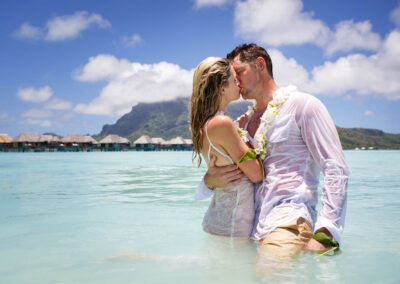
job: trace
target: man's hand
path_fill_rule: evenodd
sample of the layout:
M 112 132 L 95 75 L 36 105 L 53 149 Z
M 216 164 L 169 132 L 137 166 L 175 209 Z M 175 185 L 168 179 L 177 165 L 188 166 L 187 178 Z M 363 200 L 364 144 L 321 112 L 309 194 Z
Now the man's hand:
M 215 155 L 212 155 L 210 161 L 208 171 L 204 177 L 204 181 L 207 187 L 211 189 L 218 187 L 223 187 L 232 186 L 238 184 L 243 176 L 243 174 L 240 169 L 237 168 L 236 165 L 229 165 L 220 167 L 215 165 L 217 158 Z
M 325 251 L 331 248 L 331 246 L 322 244 L 315 240 L 316 239 L 311 238 L 310 240 L 304 248 L 305 251 L 308 252 L 316 252 Z
M 312 252 L 325 251 L 331 248 L 331 246 L 329 245 L 325 245 L 319 242 L 313 238 L 310 239 L 310 240 L 304 248 L 305 251 Z M 322 228 L 317 231 L 321 231 L 323 232 L 329 236 L 332 237 L 329 231 L 325 228 Z
M 238 122 L 240 128 L 244 128 L 244 127 L 246 124 L 248 120 L 248 116 L 245 114 L 242 115 L 235 120 Z

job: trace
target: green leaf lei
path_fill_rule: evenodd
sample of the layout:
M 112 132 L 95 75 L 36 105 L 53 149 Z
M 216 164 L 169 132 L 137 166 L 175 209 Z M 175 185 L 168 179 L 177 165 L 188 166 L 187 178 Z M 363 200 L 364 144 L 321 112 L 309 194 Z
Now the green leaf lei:
M 320 254 L 314 258 L 316 258 L 325 255 L 334 255 L 328 253 L 334 253 L 336 250 L 339 251 L 339 246 L 338 242 L 335 241 L 325 233 L 321 231 L 318 231 L 311 237 L 322 244 L 331 246 L 332 247 L 328 250 L 323 252 L 316 252 Z

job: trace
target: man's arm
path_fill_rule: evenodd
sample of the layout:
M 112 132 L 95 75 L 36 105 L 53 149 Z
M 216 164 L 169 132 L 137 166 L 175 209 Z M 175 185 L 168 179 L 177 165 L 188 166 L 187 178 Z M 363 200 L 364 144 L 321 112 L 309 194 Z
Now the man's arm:
M 238 184 L 243 176 L 243 173 L 234 165 L 230 165 L 219 167 L 215 165 L 217 158 L 215 155 L 212 155 L 210 161 L 208 170 L 203 179 L 201 183 L 199 184 L 195 193 L 195 199 L 200 200 L 208 198 L 212 194 L 212 190 L 217 187 L 223 187 L 232 186 Z
M 345 220 L 347 197 L 348 168 L 346 163 L 338 134 L 335 126 L 331 117 L 323 104 L 317 98 L 311 98 L 307 103 L 302 115 L 301 122 L 301 130 L 302 136 L 311 154 L 316 162 L 322 170 L 324 177 L 321 196 L 322 206 L 321 210 L 313 231 L 322 231 L 333 238 L 335 241 L 340 242 Z M 306 248 L 313 251 L 326 249 L 327 247 L 313 239 L 311 239 Z

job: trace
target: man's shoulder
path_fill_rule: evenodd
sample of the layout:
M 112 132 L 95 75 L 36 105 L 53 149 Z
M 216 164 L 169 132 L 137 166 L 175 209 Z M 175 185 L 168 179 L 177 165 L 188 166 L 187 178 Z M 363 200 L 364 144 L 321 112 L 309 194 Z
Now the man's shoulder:
M 297 90 L 291 93 L 291 100 L 297 104 L 305 104 L 308 102 L 314 101 L 316 102 L 320 102 L 320 100 L 315 96 L 311 94 L 305 92 L 299 91 L 301 90 Z

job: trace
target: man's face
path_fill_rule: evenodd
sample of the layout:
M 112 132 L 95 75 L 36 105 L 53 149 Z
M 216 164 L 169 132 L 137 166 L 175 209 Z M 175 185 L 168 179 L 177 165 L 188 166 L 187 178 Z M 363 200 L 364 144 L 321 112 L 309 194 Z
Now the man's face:
M 251 63 L 247 62 L 242 62 L 239 57 L 241 56 L 237 55 L 232 61 L 232 65 L 236 73 L 237 80 L 240 88 L 241 90 L 241 94 L 244 99 L 252 99 L 252 93 L 254 88 L 255 88 L 258 77 L 259 74 L 256 72 L 255 68 Z

